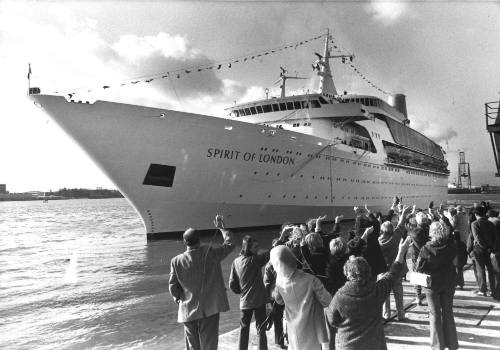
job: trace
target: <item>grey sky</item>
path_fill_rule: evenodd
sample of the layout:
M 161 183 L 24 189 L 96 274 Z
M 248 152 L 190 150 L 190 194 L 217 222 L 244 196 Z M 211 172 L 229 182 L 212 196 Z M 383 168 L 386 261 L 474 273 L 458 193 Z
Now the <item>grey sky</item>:
M 0 2 L 0 72 L 3 77 L 0 126 L 6 134 L 0 140 L 2 163 L 1 183 L 7 183 L 11 191 L 68 187 L 112 186 L 109 181 L 71 140 L 52 122 L 31 105 L 25 96 L 27 63 L 32 62 L 34 83 L 46 90 L 98 85 L 144 75 L 213 62 L 271 48 L 323 34 L 328 26 L 339 43 L 356 55 L 355 64 L 376 85 L 387 91 L 405 93 L 412 126 L 442 144 L 448 152 L 452 182 L 455 176 L 459 150 L 465 150 L 473 171 L 473 183 L 494 183 L 494 160 L 483 116 L 484 102 L 498 100 L 500 88 L 500 5 L 495 2 L 328 2 L 324 3 L 268 2 L 95 2 Z M 219 114 L 236 100 L 262 98 L 266 87 L 277 93 L 277 87 L 271 84 L 278 78 L 280 65 L 302 76 L 312 77 L 311 64 L 315 60 L 314 52 L 322 52 L 322 43 L 317 41 L 291 51 L 277 54 L 258 61 L 195 74 L 171 82 L 164 80 L 132 88 L 103 90 L 93 97 L 162 106 L 197 112 Z M 340 62 L 332 65 L 338 90 L 387 97 L 372 88 Z M 316 89 L 315 78 L 290 84 L 290 90 Z

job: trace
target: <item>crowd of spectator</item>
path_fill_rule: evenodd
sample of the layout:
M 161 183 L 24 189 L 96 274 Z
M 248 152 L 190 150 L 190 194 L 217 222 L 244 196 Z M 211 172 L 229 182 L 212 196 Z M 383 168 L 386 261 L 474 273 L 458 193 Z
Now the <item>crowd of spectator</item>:
M 230 290 L 240 296 L 240 331 L 238 349 L 248 350 L 250 323 L 254 316 L 258 338 L 258 349 L 267 350 L 267 331 L 274 323 L 274 343 L 284 349 L 387 349 L 383 326 L 384 321 L 392 317 L 390 294 L 394 295 L 397 322 L 407 322 L 403 300 L 403 281 L 412 275 L 415 290 L 415 304 L 423 305 L 426 300 L 429 316 L 430 344 L 432 349 L 458 349 L 457 333 L 453 313 L 453 300 L 456 288 L 464 289 L 463 269 L 470 258 L 478 286 L 477 295 L 500 301 L 500 219 L 497 212 L 484 203 L 474 205 L 468 213 L 463 206 L 434 208 L 432 201 L 424 210 L 411 206 L 404 206 L 396 196 L 387 213 L 372 213 L 367 206 L 354 208 L 355 219 L 353 230 L 341 231 L 342 216 L 335 217 L 332 231 L 325 231 L 326 215 L 312 219 L 302 224 L 283 224 L 279 234 L 268 250 L 261 251 L 257 240 L 248 234 L 243 237 L 239 256 L 232 262 L 229 283 Z M 183 234 L 187 251 L 172 259 L 169 285 L 171 294 L 179 305 L 178 322 L 184 324 L 186 349 L 217 349 L 219 313 L 229 309 L 220 263 L 236 246 L 221 216 L 216 216 L 215 225 L 223 234 L 224 243 L 216 247 L 201 246 L 197 230 L 189 229 Z M 414 282 L 423 275 L 425 282 Z

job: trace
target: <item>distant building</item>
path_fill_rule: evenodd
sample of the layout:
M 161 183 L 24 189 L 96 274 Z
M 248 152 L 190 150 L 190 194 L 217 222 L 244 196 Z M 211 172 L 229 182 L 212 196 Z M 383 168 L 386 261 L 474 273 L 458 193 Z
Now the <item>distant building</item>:
M 7 184 L 0 184 L 0 194 L 7 194 L 6 185 Z

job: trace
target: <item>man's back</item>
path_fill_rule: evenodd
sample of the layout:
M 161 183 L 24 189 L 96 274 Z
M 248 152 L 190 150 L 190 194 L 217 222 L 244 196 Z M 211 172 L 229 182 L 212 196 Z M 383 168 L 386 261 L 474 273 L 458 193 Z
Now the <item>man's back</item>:
M 190 247 L 183 253 L 178 255 L 171 260 L 171 272 L 169 284 L 169 288 L 172 295 L 179 300 L 179 305 L 178 322 L 185 322 L 209 316 L 219 312 L 223 312 L 228 310 L 229 306 L 222 274 L 220 263 L 235 247 L 230 243 L 226 242 L 222 245 L 217 247 L 201 246 L 194 248 Z
M 493 249 L 494 247 L 496 231 L 494 224 L 489 221 L 484 217 L 480 217 L 475 221 L 471 225 L 471 229 L 473 236 L 473 240 L 474 248 L 478 246 L 480 250 L 484 250 Z
M 469 234 L 470 233 L 469 226 L 469 219 L 466 213 L 462 212 L 459 212 L 455 217 L 454 224 L 453 226 L 455 231 L 459 232 L 461 241 L 466 242 Z

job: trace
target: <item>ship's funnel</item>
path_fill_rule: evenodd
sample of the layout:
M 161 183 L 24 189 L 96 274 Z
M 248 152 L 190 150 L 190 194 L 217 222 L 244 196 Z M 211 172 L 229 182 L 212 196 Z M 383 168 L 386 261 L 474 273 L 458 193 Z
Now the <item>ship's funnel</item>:
M 407 109 L 406 104 L 406 96 L 403 94 L 394 94 L 389 97 L 389 103 L 405 116 L 406 119 L 408 119 Z

